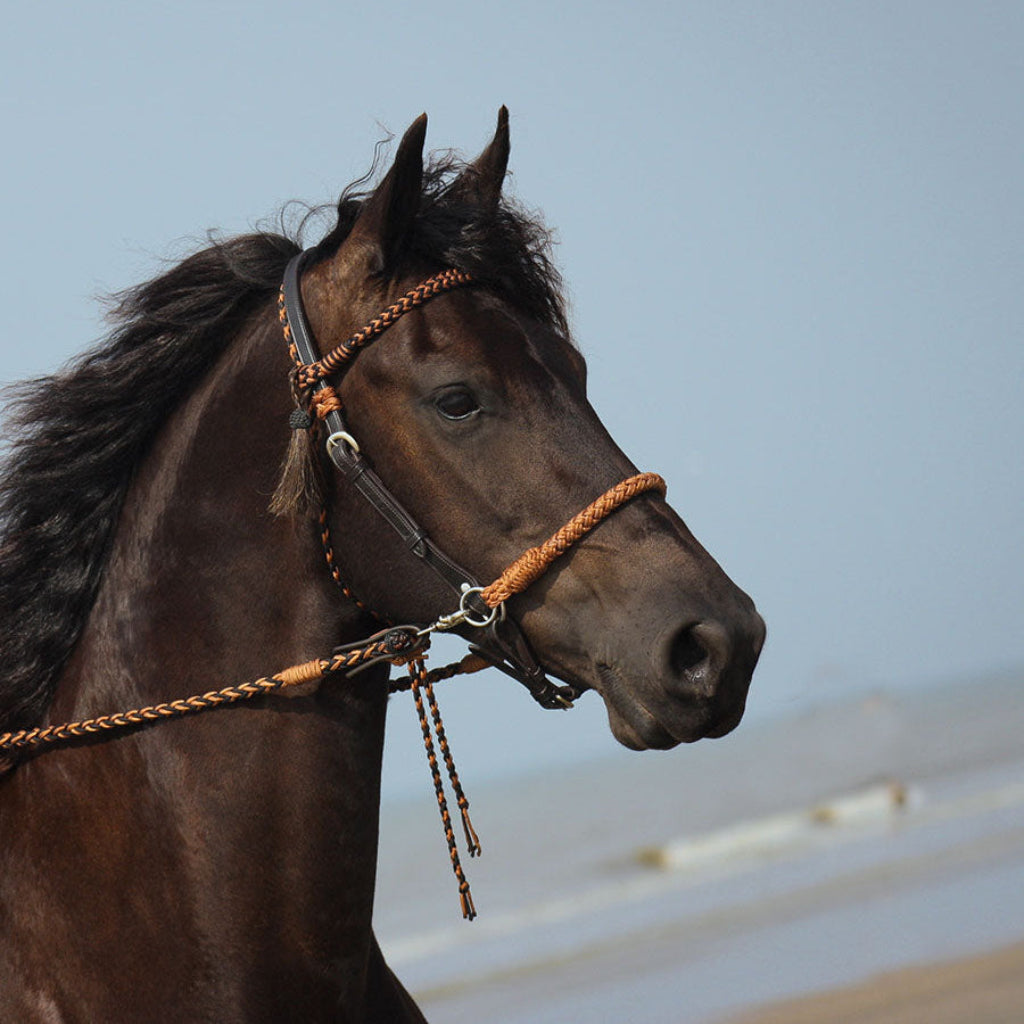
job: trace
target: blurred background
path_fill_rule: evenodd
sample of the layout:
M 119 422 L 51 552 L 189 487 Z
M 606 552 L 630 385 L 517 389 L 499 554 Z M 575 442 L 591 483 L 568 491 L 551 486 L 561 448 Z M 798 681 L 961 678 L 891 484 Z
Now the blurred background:
M 766 1000 L 858 980 L 891 968 L 1000 947 L 1024 937 L 1020 684 L 1024 663 L 1022 513 L 1024 234 L 1024 8 L 1015 3 L 553 3 L 412 5 L 182 2 L 17 5 L 5 12 L 0 51 L 4 218 L 0 379 L 47 373 L 104 334 L 100 297 L 149 277 L 202 242 L 208 229 L 231 235 L 271 220 L 287 201 L 326 202 L 370 167 L 375 143 L 429 112 L 428 147 L 474 154 L 489 140 L 500 103 L 512 112 L 511 191 L 553 227 L 595 408 L 635 463 L 667 477 L 670 502 L 764 614 L 770 629 L 743 726 L 732 737 L 661 755 L 617 749 L 594 695 L 569 714 L 545 713 L 497 672 L 450 684 L 441 696 L 453 745 L 488 852 L 470 871 L 483 921 L 462 925 L 445 863 L 414 712 L 393 701 L 385 766 L 379 933 L 399 972 L 422 996 L 431 1019 L 560 1020 L 707 1020 Z M 886 863 L 902 881 L 890 890 L 876 882 Z

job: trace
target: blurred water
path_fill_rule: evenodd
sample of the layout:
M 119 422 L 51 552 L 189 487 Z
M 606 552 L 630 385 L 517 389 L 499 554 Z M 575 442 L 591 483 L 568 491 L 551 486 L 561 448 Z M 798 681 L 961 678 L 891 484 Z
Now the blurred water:
M 827 705 L 793 718 L 755 724 L 723 742 L 698 744 L 675 755 L 591 763 L 542 777 L 489 785 L 469 794 L 486 854 L 467 865 L 481 919 L 462 923 L 432 801 L 384 805 L 376 929 L 391 963 L 434 1022 L 649 1021 L 700 1022 L 770 999 L 835 985 L 898 966 L 986 949 L 1024 937 L 1024 714 L 1018 674 L 1001 677 Z M 638 854 L 671 843 L 684 850 L 711 834 L 715 856 L 691 859 L 686 870 L 656 870 Z M 869 796 L 841 806 L 862 810 L 827 824 L 806 809 L 867 788 Z M 898 780 L 907 795 L 903 806 L 887 806 L 873 795 L 884 780 Z M 792 826 L 780 844 L 780 823 Z

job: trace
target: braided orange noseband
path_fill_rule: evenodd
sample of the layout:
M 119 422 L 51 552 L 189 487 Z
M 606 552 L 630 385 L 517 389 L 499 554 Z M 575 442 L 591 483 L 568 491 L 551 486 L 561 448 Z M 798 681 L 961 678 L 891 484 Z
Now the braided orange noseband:
M 544 543 L 528 550 L 503 571 L 501 575 L 481 592 L 481 599 L 493 609 L 513 595 L 522 591 L 538 579 L 559 556 L 622 505 L 637 495 L 649 490 L 657 490 L 663 497 L 668 489 L 664 479 L 656 473 L 641 473 L 628 478 L 615 485 L 575 516 Z

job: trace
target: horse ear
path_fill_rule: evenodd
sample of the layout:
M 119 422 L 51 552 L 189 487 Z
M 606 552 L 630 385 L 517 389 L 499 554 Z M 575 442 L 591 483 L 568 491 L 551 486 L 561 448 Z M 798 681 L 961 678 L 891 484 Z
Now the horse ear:
M 350 237 L 366 244 L 372 254 L 373 270 L 387 272 L 393 269 L 405 243 L 410 235 L 419 206 L 422 187 L 423 163 L 422 156 L 428 116 L 424 113 L 417 118 L 405 133 L 399 145 L 393 164 L 376 190 L 366 201 L 353 226 Z
M 497 127 L 493 139 L 474 162 L 468 166 L 459 179 L 458 186 L 484 208 L 495 209 L 498 205 L 505 176 L 510 152 L 509 117 L 507 109 L 503 104 L 498 113 Z

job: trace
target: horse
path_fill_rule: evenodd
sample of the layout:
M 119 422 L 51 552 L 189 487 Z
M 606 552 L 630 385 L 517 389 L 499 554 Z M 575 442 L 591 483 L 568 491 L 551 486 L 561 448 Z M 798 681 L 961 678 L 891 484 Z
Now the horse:
M 628 494 L 614 488 L 639 476 L 587 403 L 585 362 L 570 334 L 547 229 L 502 192 L 509 154 L 508 114 L 502 107 L 494 136 L 475 160 L 424 155 L 426 114 L 412 123 L 375 188 L 361 182 L 343 191 L 333 227 L 309 250 L 276 230 L 213 241 L 156 278 L 121 294 L 111 335 L 61 372 L 20 386 L 0 495 L 0 732 L 8 737 L 206 690 L 357 646 L 366 671 L 349 677 L 332 661 L 219 711 L 130 726 L 115 738 L 83 731 L 51 749 L 0 754 L 0 1020 L 30 1022 L 423 1021 L 420 1010 L 386 964 L 372 930 L 381 769 L 390 664 L 368 657 L 365 639 L 389 624 L 414 624 L 396 636 L 419 658 L 424 623 L 451 627 L 473 642 L 476 660 L 501 666 L 546 706 L 562 706 L 591 689 L 604 700 L 612 734 L 629 748 L 660 749 L 728 733 L 739 723 L 766 629 L 751 600 L 724 574 L 647 476 Z M 541 551 L 543 563 L 496 598 L 474 581 L 497 578 L 526 551 Z M 618 497 L 556 551 L 538 542 L 610 492 Z

